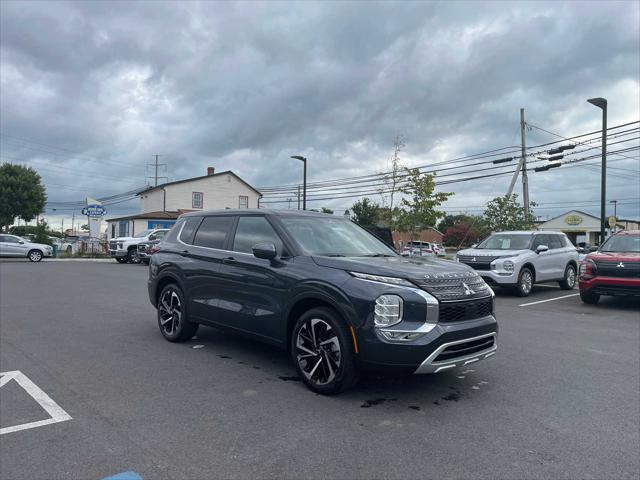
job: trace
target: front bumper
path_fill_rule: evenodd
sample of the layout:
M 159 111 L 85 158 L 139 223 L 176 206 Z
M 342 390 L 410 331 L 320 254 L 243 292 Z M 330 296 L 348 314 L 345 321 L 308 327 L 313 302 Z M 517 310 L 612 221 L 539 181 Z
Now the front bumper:
M 598 277 L 598 276 L 588 280 L 580 279 L 579 284 L 580 291 L 602 295 L 615 295 L 636 296 L 640 296 L 640 278 L 626 278 L 604 277 Z
M 476 272 L 484 279 L 487 284 L 492 285 L 502 286 L 515 285 L 517 282 L 518 276 L 516 272 L 508 273 L 499 273 L 495 271 L 491 270 L 476 270 Z
M 109 250 L 109 256 L 112 257 L 125 257 L 128 255 L 128 251 L 126 250 Z
M 430 331 L 414 341 L 403 343 L 383 341 L 374 328 L 361 330 L 358 341 L 360 346 L 358 360 L 361 367 L 368 370 L 399 370 L 416 374 L 440 372 L 455 367 L 459 367 L 485 359 L 495 354 L 497 347 L 498 324 L 492 314 L 481 318 L 454 323 L 437 323 L 432 325 Z

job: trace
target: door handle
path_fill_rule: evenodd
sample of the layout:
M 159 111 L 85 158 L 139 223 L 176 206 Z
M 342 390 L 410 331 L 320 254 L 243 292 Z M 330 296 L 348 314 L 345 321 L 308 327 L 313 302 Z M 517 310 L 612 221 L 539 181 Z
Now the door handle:
M 189 255 L 189 251 L 188 250 L 184 250 L 179 254 L 184 257 L 185 257 Z
M 235 258 L 231 257 L 227 257 L 222 260 L 222 263 L 227 264 L 236 264 L 237 262 L 237 260 Z

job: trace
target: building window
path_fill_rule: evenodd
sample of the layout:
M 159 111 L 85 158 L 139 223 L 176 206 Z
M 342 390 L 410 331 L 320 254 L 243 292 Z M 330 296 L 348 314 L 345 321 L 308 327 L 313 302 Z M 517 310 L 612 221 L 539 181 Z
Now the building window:
M 127 221 L 120 221 L 118 227 L 118 236 L 123 237 L 129 236 L 129 222 Z
M 203 192 L 192 192 L 192 208 L 197 209 L 202 209 L 203 207 Z
M 239 196 L 239 208 L 249 208 L 248 205 L 248 196 Z

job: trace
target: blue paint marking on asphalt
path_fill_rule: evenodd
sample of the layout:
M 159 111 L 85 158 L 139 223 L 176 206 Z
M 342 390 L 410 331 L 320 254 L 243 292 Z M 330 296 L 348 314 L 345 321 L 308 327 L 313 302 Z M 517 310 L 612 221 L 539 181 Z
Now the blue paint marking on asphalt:
M 131 471 L 127 471 L 129 472 L 124 472 L 111 476 L 103 478 L 102 480 L 143 480 L 141 476 L 135 472 Z

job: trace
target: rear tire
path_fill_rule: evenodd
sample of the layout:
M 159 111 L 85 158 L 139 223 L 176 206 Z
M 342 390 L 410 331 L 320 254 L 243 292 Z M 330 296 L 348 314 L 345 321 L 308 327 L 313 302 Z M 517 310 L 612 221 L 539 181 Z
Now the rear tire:
M 345 323 L 334 310 L 324 307 L 312 309 L 304 313 L 296 322 L 291 338 L 291 355 L 298 375 L 310 390 L 320 394 L 331 395 L 344 391 L 353 386 L 357 381 L 357 372 L 354 355 L 354 347 L 351 335 Z
M 167 341 L 174 342 L 183 342 L 191 339 L 198 330 L 199 324 L 190 322 L 188 318 L 187 306 L 181 289 L 175 284 L 170 284 L 165 286 L 158 297 L 157 308 L 158 325 L 162 334 Z
M 520 272 L 518 278 L 518 282 L 514 290 L 515 294 L 520 297 L 525 297 L 529 296 L 532 290 L 535 278 L 532 272 L 529 268 L 525 267 Z
M 127 257 L 115 257 L 115 259 L 118 263 L 123 264 L 127 263 L 128 260 Z
M 39 262 L 42 260 L 43 256 L 42 252 L 39 250 L 34 250 L 36 249 L 29 251 L 27 256 L 31 262 Z
M 583 303 L 593 305 L 597 304 L 599 300 L 600 296 L 599 294 L 591 292 L 585 291 L 581 291 L 580 294 L 581 299 Z
M 558 282 L 561 289 L 566 290 L 571 290 L 575 287 L 576 279 L 576 268 L 571 264 L 566 266 L 564 277 L 562 281 Z

